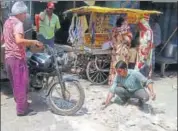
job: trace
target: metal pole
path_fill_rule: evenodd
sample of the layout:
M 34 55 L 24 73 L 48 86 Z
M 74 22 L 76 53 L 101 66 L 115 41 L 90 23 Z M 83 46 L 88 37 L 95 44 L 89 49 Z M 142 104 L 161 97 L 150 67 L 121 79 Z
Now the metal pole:
M 30 10 L 30 16 L 32 16 L 32 1 L 30 1 L 30 8 L 29 6 Z
M 175 29 L 166 42 L 159 53 L 158 52 L 158 56 L 161 55 L 162 52 L 168 43 L 174 35 L 176 32 L 178 28 L 177 26 Z
M 73 8 L 76 8 L 76 1 L 74 0 L 73 3 Z

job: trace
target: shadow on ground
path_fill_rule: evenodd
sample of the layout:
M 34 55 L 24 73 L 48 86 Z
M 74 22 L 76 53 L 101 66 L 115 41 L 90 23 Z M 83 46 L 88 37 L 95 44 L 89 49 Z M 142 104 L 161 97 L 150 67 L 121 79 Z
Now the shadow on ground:
M 2 94 L 8 97 L 7 99 L 13 98 L 13 92 L 9 81 L 7 80 L 1 80 L 0 83 L 1 94 Z
M 46 98 L 41 95 L 40 91 L 32 91 L 34 92 L 29 92 L 30 108 L 34 110 L 39 113 L 39 112 L 43 112 L 50 111 L 50 110 L 46 102 Z M 13 93 L 12 89 L 10 85 L 10 82 L 6 80 L 2 81 L 1 82 L 1 95 L 4 95 L 8 97 L 5 99 L 13 99 Z M 87 114 L 88 110 L 86 108 L 82 108 L 73 116 L 84 116 L 82 115 Z
M 119 105 L 124 106 L 126 107 L 130 105 L 137 106 L 139 110 L 143 112 L 144 113 L 152 115 L 163 114 L 166 112 L 163 110 L 161 110 L 152 106 L 151 104 L 146 103 L 141 106 L 140 107 L 139 103 L 137 99 L 131 99 L 126 102 L 128 103 L 124 103 L 124 104 L 120 102 L 117 100 L 116 100 L 113 102 Z

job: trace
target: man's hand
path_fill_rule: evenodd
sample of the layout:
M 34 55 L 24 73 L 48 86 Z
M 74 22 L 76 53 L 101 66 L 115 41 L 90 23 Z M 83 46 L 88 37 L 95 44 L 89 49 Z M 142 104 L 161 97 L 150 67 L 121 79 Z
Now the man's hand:
M 148 86 L 148 89 L 150 93 L 151 99 L 154 101 L 156 99 L 156 95 L 153 89 L 153 84 L 151 82 Z
M 156 93 L 152 92 L 151 95 L 151 97 L 153 101 L 156 100 Z
M 33 45 L 42 49 L 44 47 L 42 43 L 40 41 L 34 40 L 33 41 Z
M 101 110 L 103 110 L 108 106 L 104 103 L 106 102 L 102 102 L 101 106 Z
M 102 105 L 105 105 L 105 102 L 102 102 Z
M 101 108 L 101 110 L 104 110 L 107 106 L 106 105 L 102 105 Z

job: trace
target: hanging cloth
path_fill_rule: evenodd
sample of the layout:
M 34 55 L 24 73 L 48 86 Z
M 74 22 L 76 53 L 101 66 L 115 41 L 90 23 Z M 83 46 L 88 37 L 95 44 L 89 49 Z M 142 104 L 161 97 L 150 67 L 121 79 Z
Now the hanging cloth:
M 85 33 L 88 28 L 88 25 L 87 20 L 85 14 L 84 16 L 80 16 L 79 18 L 81 23 L 80 22 L 83 32 Z
M 76 34 L 75 36 L 76 32 L 75 28 L 76 30 L 75 25 L 75 20 L 77 19 L 77 15 L 75 13 L 72 18 L 72 20 L 71 24 L 69 28 L 69 36 L 67 42 L 70 43 L 74 43 L 76 38 L 76 36 L 75 38 Z

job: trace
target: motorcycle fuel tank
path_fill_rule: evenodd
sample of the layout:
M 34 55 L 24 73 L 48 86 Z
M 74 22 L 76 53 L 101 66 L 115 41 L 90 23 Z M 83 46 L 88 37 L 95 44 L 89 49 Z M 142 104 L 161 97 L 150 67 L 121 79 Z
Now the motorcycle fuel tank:
M 33 54 L 29 60 L 30 67 L 39 71 L 47 71 L 51 69 L 53 65 L 53 61 L 51 56 L 45 53 L 36 53 L 34 54 Z

